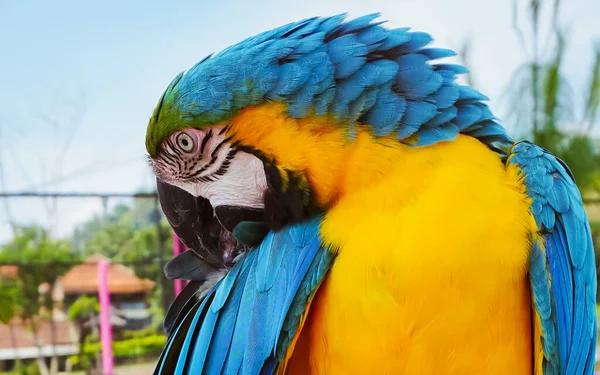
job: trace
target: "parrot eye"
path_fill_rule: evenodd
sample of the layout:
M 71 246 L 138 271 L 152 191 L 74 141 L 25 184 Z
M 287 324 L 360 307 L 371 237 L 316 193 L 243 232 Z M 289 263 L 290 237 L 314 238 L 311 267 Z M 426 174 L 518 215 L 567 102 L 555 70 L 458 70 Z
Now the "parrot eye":
M 180 133 L 177 137 L 177 142 L 178 146 L 184 151 L 186 152 L 190 152 L 194 149 L 194 144 L 192 139 L 188 134 L 184 133 Z

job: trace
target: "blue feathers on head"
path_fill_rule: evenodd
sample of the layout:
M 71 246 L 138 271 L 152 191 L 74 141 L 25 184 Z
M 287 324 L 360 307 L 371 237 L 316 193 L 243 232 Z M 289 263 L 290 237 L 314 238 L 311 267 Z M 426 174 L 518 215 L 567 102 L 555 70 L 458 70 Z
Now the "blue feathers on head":
M 316 17 L 283 26 L 247 39 L 213 56 L 206 58 L 187 71 L 176 84 L 172 85 L 173 103 L 185 119 L 209 124 L 229 118 L 245 107 L 271 101 L 282 101 L 288 105 L 288 114 L 295 119 L 313 115 L 334 117 L 336 121 L 350 125 L 358 123 L 369 125 L 377 136 L 395 135 L 400 141 L 416 135 L 416 145 L 424 146 L 456 138 L 459 133 L 475 136 L 488 145 L 512 143 L 511 139 L 497 122 L 488 107 L 481 102 L 488 99 L 474 89 L 456 84 L 456 75 L 468 72 L 463 66 L 444 63 L 432 64 L 431 60 L 453 56 L 454 51 L 438 48 L 425 48 L 433 40 L 427 33 L 410 32 L 408 28 L 386 29 L 376 20 L 378 13 L 344 22 L 345 15 L 338 15 L 324 18 Z

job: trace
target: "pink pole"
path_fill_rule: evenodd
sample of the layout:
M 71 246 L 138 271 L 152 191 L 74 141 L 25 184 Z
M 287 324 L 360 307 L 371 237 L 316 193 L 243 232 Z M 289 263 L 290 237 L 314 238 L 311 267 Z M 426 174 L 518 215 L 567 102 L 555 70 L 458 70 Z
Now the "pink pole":
M 175 257 L 182 253 L 183 249 L 183 245 L 181 241 L 174 231 L 173 233 L 172 231 L 173 253 L 173 257 Z M 183 287 L 183 285 L 182 280 L 178 279 L 174 279 L 174 286 L 175 296 L 177 296 L 181 291 Z
M 112 375 L 114 363 L 112 349 L 112 334 L 110 318 L 110 311 L 111 307 L 110 302 L 110 295 L 108 285 L 108 274 L 109 262 L 103 259 L 98 262 L 97 270 L 98 278 L 98 293 L 100 309 L 100 334 L 102 346 L 102 366 L 104 375 Z

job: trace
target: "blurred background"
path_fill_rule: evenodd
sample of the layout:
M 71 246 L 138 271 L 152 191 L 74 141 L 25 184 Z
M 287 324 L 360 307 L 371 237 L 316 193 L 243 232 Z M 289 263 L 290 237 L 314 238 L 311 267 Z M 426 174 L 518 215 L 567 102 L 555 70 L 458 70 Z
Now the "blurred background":
M 178 72 L 188 68 L 204 57 L 254 34 L 307 17 L 347 12 L 352 17 L 380 11 L 390 27 L 406 26 L 433 34 L 436 46 L 455 49 L 460 55 L 452 59 L 466 65 L 472 73 L 462 79 L 490 97 L 491 108 L 516 139 L 531 139 L 567 161 L 583 194 L 593 230 L 597 254 L 600 249 L 600 5 L 598 0 L 366 0 L 281 2 L 277 1 L 130 1 L 0 0 L 0 374 L 101 374 L 101 345 L 99 341 L 98 263 L 109 259 L 108 280 L 115 374 L 150 374 L 166 339 L 161 327 L 164 313 L 175 294 L 175 285 L 162 277 L 162 265 L 172 257 L 174 244 L 169 227 L 156 201 L 154 179 L 145 157 L 144 140 L 147 121 L 164 89 Z

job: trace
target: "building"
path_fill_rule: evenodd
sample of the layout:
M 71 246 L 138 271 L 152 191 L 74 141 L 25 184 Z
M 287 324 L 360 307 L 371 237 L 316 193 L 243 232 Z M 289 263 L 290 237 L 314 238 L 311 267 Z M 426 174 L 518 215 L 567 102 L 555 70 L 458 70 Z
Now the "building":
M 115 308 L 116 314 L 125 319 L 125 324 L 123 329 L 132 330 L 144 328 L 152 322 L 149 307 L 148 296 L 154 286 L 154 281 L 138 278 L 132 269 L 120 264 L 110 264 L 108 272 L 108 285 L 111 301 L 111 305 Z M 55 287 L 55 295 L 63 294 L 63 304 L 66 310 L 77 298 L 83 295 L 97 296 L 98 288 L 97 267 L 99 260 L 109 259 L 101 255 L 94 255 L 87 259 L 81 264 L 74 267 L 59 279 Z
M 53 325 L 47 320 L 39 320 L 36 322 L 37 342 L 36 344 L 36 337 L 30 329 L 30 327 L 16 318 L 8 325 L 0 324 L 0 373 L 4 370 L 8 370 L 13 368 L 15 360 L 18 359 L 24 362 L 28 362 L 41 356 L 47 360 L 54 355 L 63 363 L 67 357 L 78 353 L 78 335 L 73 323 L 66 321 L 55 321 Z

